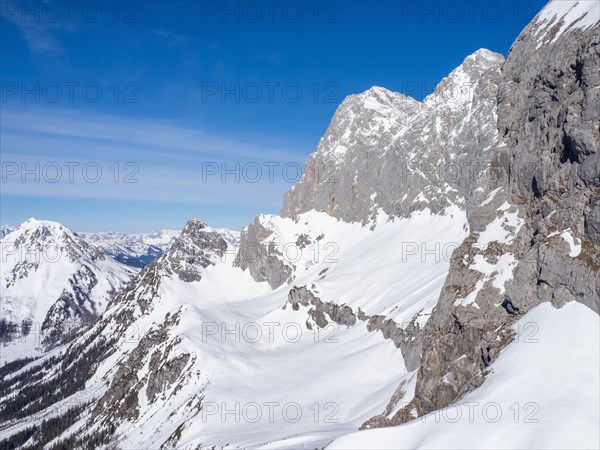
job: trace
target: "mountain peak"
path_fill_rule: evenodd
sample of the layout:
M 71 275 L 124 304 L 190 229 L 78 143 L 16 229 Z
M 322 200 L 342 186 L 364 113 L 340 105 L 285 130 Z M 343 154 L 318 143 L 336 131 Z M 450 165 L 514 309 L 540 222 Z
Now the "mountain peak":
M 187 221 L 185 226 L 183 230 L 184 232 L 189 229 L 202 229 L 207 227 L 206 223 L 196 217 L 193 217 Z
M 223 256 L 227 250 L 228 244 L 221 235 L 198 218 L 194 217 L 187 222 L 178 238 L 169 249 L 161 258 L 161 263 L 168 267 L 167 273 L 176 273 L 182 281 L 199 281 L 202 277 L 202 269 L 214 264 L 215 260 Z
M 58 222 L 46 220 L 42 220 L 32 217 L 16 227 L 13 231 L 13 236 L 22 235 L 28 235 L 32 233 L 41 234 L 43 236 L 47 236 L 51 235 L 55 236 L 59 236 L 64 232 L 68 234 L 75 234 L 73 231 Z
M 38 219 L 34 217 L 31 217 L 21 224 L 18 228 L 32 229 L 37 228 L 43 227 L 47 228 L 60 230 L 61 229 L 68 229 L 58 222 Z
M 374 86 L 359 94 L 348 96 L 341 105 L 347 102 L 353 104 L 360 104 L 364 109 L 378 111 L 383 115 L 391 113 L 390 109 L 402 112 L 403 111 L 409 112 L 418 107 L 419 102 L 412 98 L 399 92 L 395 92 L 379 86 Z
M 20 325 L 24 320 L 37 324 L 42 337 L 42 346 L 48 348 L 68 337 L 72 327 L 79 328 L 93 322 L 104 310 L 117 290 L 125 284 L 133 272 L 115 261 L 105 258 L 97 249 L 86 242 L 70 229 L 57 222 L 30 218 L 5 236 L 0 247 L 0 282 L 2 286 L 2 315 L 5 322 Z M 42 347 L 31 338 L 15 347 L 7 358 L 22 356 L 21 351 L 35 353 Z M 9 340 L 18 338 L 19 334 L 11 333 Z M 23 338 L 28 332 L 23 330 Z
M 473 60 L 479 62 L 491 61 L 495 63 L 500 62 L 500 63 L 504 61 L 504 56 L 501 54 L 484 48 L 480 48 L 474 52 L 470 55 L 466 57 L 463 63 L 468 60 Z
M 440 81 L 432 93 L 424 99 L 423 103 L 429 107 L 436 105 L 445 105 L 451 108 L 458 109 L 463 109 L 474 100 L 474 93 L 478 86 L 482 89 L 485 89 L 485 84 L 490 73 L 500 71 L 505 59 L 503 55 L 499 53 L 493 52 L 487 49 L 481 48 L 465 58 L 459 66 L 455 69 L 446 77 Z
M 90 245 L 78 236 L 74 231 L 58 222 L 38 219 L 32 217 L 7 233 L 3 240 L 8 241 L 2 250 L 5 260 L 15 259 L 14 263 L 29 261 L 34 262 L 45 256 L 50 252 L 56 253 L 65 261 L 73 262 L 83 260 L 91 262 L 104 259 L 103 255 L 94 247 Z

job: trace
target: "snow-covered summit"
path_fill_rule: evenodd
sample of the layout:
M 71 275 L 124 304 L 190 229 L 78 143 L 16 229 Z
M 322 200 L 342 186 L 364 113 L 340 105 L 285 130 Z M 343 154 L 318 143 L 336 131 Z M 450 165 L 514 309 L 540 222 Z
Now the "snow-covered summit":
M 368 222 L 380 210 L 391 216 L 409 216 L 413 211 L 427 208 L 438 213 L 453 205 L 462 204 L 467 196 L 475 190 L 478 174 L 467 174 L 468 167 L 488 165 L 491 152 L 498 140 L 496 122 L 496 97 L 504 59 L 502 55 L 482 48 L 469 56 L 459 66 L 440 82 L 433 93 L 420 102 L 407 96 L 378 87 L 374 87 L 360 94 L 347 97 L 338 108 L 315 153 L 309 156 L 299 182 L 285 194 L 282 215 L 291 217 L 312 210 L 323 211 L 347 221 Z
M 4 238 L 7 235 L 15 229 L 15 227 L 10 225 L 5 225 L 7 224 L 3 225 L 0 225 L 0 239 Z
M 12 341 L 19 336 L 19 343 L 12 342 L 9 346 L 16 346 L 15 356 L 24 357 L 35 353 L 37 349 L 53 345 L 68 338 L 67 334 L 93 322 L 105 309 L 113 296 L 133 275 L 134 271 L 104 255 L 83 240 L 74 232 L 58 222 L 30 218 L 3 238 L 0 242 L 0 280 L 2 287 L 0 294 L 1 316 L 5 323 L 13 325 L 10 333 L 2 337 L 2 341 Z M 3 359 L 11 359 L 11 349 L 3 349 Z M 25 337 L 33 330 L 30 339 Z M 23 323 L 29 324 L 23 329 Z
M 374 86 L 359 94 L 351 95 L 344 101 L 348 103 L 355 99 L 359 104 L 360 102 L 365 109 L 372 109 L 383 113 L 390 112 L 385 108 L 393 108 L 399 111 L 409 112 L 413 108 L 418 106 L 419 102 L 411 97 L 401 93 L 392 91 L 382 87 Z
M 57 222 L 30 218 L 16 228 L 2 240 L 3 263 L 13 262 L 18 263 L 30 261 L 39 261 L 50 258 L 49 251 L 55 251 L 57 260 L 65 260 L 72 262 L 82 258 L 92 261 L 105 259 L 98 251 L 81 240 L 74 231 Z M 2 271 L 4 273 L 8 266 L 4 264 Z

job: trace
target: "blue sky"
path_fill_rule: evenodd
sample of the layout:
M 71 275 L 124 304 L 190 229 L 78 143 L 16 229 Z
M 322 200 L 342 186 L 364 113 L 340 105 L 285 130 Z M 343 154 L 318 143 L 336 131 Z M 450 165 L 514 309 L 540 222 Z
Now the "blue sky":
M 278 213 L 285 190 L 295 181 L 305 158 L 314 151 L 342 98 L 378 85 L 423 99 L 439 81 L 477 49 L 486 48 L 505 54 L 523 27 L 541 8 L 545 1 L 302 1 L 254 2 L 222 1 L 64 2 L 50 1 L 14 2 L 1 0 L 1 49 L 0 158 L 2 165 L 0 223 L 17 224 L 32 216 L 62 222 L 77 230 L 139 232 L 180 227 L 194 215 L 214 226 L 244 227 L 259 213 Z

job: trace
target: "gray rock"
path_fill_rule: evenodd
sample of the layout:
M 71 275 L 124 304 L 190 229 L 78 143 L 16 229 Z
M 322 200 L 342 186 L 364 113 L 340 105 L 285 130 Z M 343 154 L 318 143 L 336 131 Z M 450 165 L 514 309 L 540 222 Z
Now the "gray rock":
M 489 366 L 502 348 L 512 340 L 511 326 L 518 317 L 540 303 L 548 301 L 559 307 L 568 301 L 579 301 L 598 313 L 600 306 L 600 250 L 597 243 L 598 149 L 598 120 L 600 63 L 598 26 L 588 31 L 574 30 L 538 48 L 538 24 L 534 20 L 522 33 L 514 44 L 502 69 L 503 79 L 498 94 L 498 126 L 502 143 L 492 160 L 492 166 L 501 177 L 487 184 L 486 193 L 497 187 L 503 188 L 498 200 L 484 206 L 472 208 L 469 217 L 472 233 L 455 252 L 447 279 L 437 306 L 425 328 L 422 359 L 413 406 L 422 414 L 446 406 L 482 383 Z M 487 282 L 476 297 L 477 308 L 455 304 L 472 290 L 482 275 L 468 268 L 476 255 L 483 255 L 489 262 L 509 253 L 517 260 L 513 279 L 505 284 L 504 296 Z M 495 245 L 483 252 L 473 246 L 481 229 L 492 220 L 494 211 L 503 200 L 516 205 L 525 223 L 510 244 Z M 570 247 L 559 234 L 567 230 L 582 247 L 578 256 L 570 256 Z
M 281 216 L 292 217 L 313 209 L 324 212 L 347 221 L 367 222 L 377 210 L 381 209 L 389 215 L 407 217 L 411 212 L 428 207 L 436 213 L 453 204 L 462 205 L 472 193 L 480 178 L 480 174 L 488 165 L 497 137 L 496 120 L 496 98 L 503 56 L 486 50 L 479 50 L 469 57 L 435 88 L 435 92 L 420 103 L 404 95 L 375 87 L 361 94 L 347 97 L 337 110 L 325 135 L 321 140 L 316 152 L 309 156 L 302 177 L 285 195 Z
M 177 274 L 180 279 L 187 282 L 198 281 L 202 278 L 202 269 L 215 264 L 215 259 L 223 257 L 228 247 L 227 243 L 220 234 L 207 228 L 206 224 L 195 218 L 187 222 L 180 236 L 168 250 L 160 261 L 165 271 L 171 274 Z
M 408 370 L 412 371 L 418 368 L 421 359 L 422 337 L 421 330 L 416 323 L 416 317 L 404 328 L 392 320 L 379 315 L 369 316 L 359 309 L 355 314 L 350 306 L 332 301 L 323 301 L 306 286 L 294 287 L 288 292 L 288 301 L 294 311 L 298 311 L 301 305 L 308 308 L 308 315 L 311 320 L 307 320 L 307 328 L 312 329 L 313 323 L 320 328 L 325 328 L 331 322 L 349 327 L 356 325 L 357 321 L 367 321 L 367 331 L 372 332 L 381 331 L 383 338 L 392 340 L 396 347 L 401 350 Z
M 295 266 L 288 261 L 286 261 L 279 247 L 279 243 L 274 240 L 274 234 L 275 230 L 271 228 L 269 223 L 263 220 L 263 216 L 258 216 L 248 227 L 242 230 L 241 234 L 239 250 L 233 265 L 244 270 L 248 269 L 252 277 L 259 282 L 267 281 L 272 288 L 276 288 L 289 280 L 293 273 Z M 299 245 L 303 246 L 307 245 L 307 237 L 303 235 L 299 240 Z

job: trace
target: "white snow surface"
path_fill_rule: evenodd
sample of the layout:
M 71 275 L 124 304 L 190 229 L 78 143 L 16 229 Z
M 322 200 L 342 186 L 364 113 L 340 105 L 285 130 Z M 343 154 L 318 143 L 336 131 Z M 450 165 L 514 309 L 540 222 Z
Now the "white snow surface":
M 582 246 L 580 240 L 572 235 L 571 231 L 572 230 L 568 229 L 563 232 L 560 235 L 569 245 L 570 250 L 569 255 L 571 257 L 578 257 L 581 252 Z
M 266 283 L 256 284 L 249 275 L 226 262 L 207 269 L 201 282 L 188 284 L 172 278 L 163 284 L 158 318 L 180 307 L 184 308 L 183 318 L 175 333 L 183 338 L 179 350 L 196 355 L 195 367 L 203 374 L 195 385 L 203 387 L 205 409 L 183 431 L 179 446 L 212 445 L 239 448 L 296 448 L 300 446 L 321 447 L 337 436 L 357 429 L 365 420 L 383 411 L 389 399 L 407 372 L 401 352 L 378 332 L 368 332 L 364 321 L 352 327 L 334 325 L 325 329 L 306 329 L 307 308 L 294 312 L 289 304 L 283 309 L 290 285 L 271 291 Z M 448 269 L 450 252 L 465 238 L 466 216 L 456 208 L 441 217 L 422 212 L 407 219 L 388 222 L 382 215 L 374 231 L 368 227 L 339 221 L 323 213 L 311 212 L 301 215 L 297 221 L 276 216 L 261 216 L 261 223 L 275 231 L 271 238 L 282 246 L 297 239 L 298 233 L 310 230 L 311 236 L 326 235 L 317 246 L 289 256 L 296 268 L 294 285 L 301 286 L 319 278 L 318 274 L 328 267 L 323 278 L 311 284 L 311 288 L 322 300 L 349 305 L 356 312 L 359 307 L 368 314 L 383 314 L 403 324 L 417 315 L 428 317 L 438 297 Z M 142 421 L 126 433 L 125 447 L 148 445 L 150 434 L 153 442 L 161 442 L 173 429 L 163 425 L 164 435 L 157 435 L 156 426 L 164 417 Z M 173 404 L 189 400 L 186 386 Z M 438 254 L 427 254 L 420 247 L 425 243 Z M 159 411 L 150 407 L 144 416 L 150 418 Z M 218 325 L 214 335 L 213 323 Z
M 547 36 L 550 31 L 558 27 L 553 37 L 549 42 L 555 42 L 562 35 L 576 29 L 586 30 L 596 25 L 600 22 L 600 2 L 596 0 L 552 0 L 547 4 L 537 16 L 536 21 L 538 26 L 537 33 L 539 34 L 538 41 L 538 48 L 543 44 L 548 42 Z
M 600 324 L 598 315 L 582 304 L 571 302 L 556 310 L 550 303 L 544 303 L 533 309 L 515 324 L 514 329 L 518 334 L 518 339 L 503 350 L 492 366 L 492 372 L 482 386 L 447 408 L 427 415 L 400 426 L 355 432 L 337 439 L 327 449 L 412 449 L 421 448 L 450 449 L 563 448 L 600 449 L 600 386 Z
M 32 321 L 31 334 L 26 337 L 21 337 L 7 344 L 2 344 L 0 349 L 2 364 L 18 358 L 40 354 L 41 327 L 49 311 L 64 291 L 73 292 L 72 281 L 76 278 L 81 287 L 91 282 L 87 275 L 78 275 L 79 271 L 88 269 L 96 276 L 97 283 L 92 287 L 90 302 L 79 306 L 84 310 L 100 316 L 106 308 L 111 297 L 113 289 L 118 289 L 134 274 L 134 270 L 109 258 L 102 257 L 95 249 L 79 239 L 75 233 L 59 223 L 31 218 L 0 240 L 0 309 L 2 318 L 19 325 L 25 320 Z
M 369 332 L 363 320 L 350 327 L 333 325 L 324 329 L 307 329 L 308 311 L 304 306 L 295 312 L 288 302 L 288 283 L 272 291 L 267 282 L 256 283 L 247 272 L 233 266 L 233 258 L 228 256 L 204 270 L 200 282 L 185 283 L 176 276 L 164 276 L 149 312 L 136 311 L 137 319 L 116 346 L 117 351 L 101 363 L 85 389 L 66 400 L 77 403 L 102 396 L 122 360 L 148 331 L 164 321 L 166 314 L 181 312 L 181 320 L 169 330 L 170 340 L 153 346 L 148 353 L 173 345 L 169 358 L 186 353 L 193 356 L 184 371 L 187 377 L 176 392 L 169 391 L 156 402 L 148 403 L 145 388 L 139 390 L 140 417 L 133 423 L 122 423 L 118 430 L 121 448 L 154 448 L 159 446 L 184 422 L 177 448 L 199 445 L 238 448 L 321 448 L 337 437 L 358 429 L 363 422 L 384 411 L 388 401 L 403 380 L 407 380 L 405 402 L 414 394 L 415 373 L 407 371 L 401 351 L 379 332 Z M 451 207 L 443 216 L 424 211 L 402 220 L 389 221 L 387 216 L 380 214 L 374 229 L 357 223 L 347 223 L 314 211 L 303 214 L 296 221 L 275 216 L 262 216 L 260 221 L 274 231 L 270 238 L 282 245 L 297 241 L 298 233 L 309 231 L 311 237 L 325 235 L 313 248 L 305 247 L 299 256 L 290 254 L 290 263 L 295 265 L 293 286 L 308 285 L 322 300 L 349 305 L 356 314 L 358 307 L 367 314 L 382 314 L 402 324 L 414 318 L 423 326 L 434 307 L 446 277 L 451 252 L 467 235 L 465 213 Z M 201 396 L 204 409 L 195 415 L 189 405 Z M 145 379 L 149 370 L 147 361 L 139 370 L 138 379 Z M 14 425 L 3 432 L 13 433 L 32 423 Z M 116 305 L 105 313 L 105 319 L 117 313 L 120 307 Z M 49 409 L 35 416 L 41 420 L 54 414 Z M 111 326 L 103 332 L 112 334 Z
M 368 332 L 365 321 L 350 327 L 333 325 L 324 329 L 307 329 L 308 315 L 305 306 L 294 312 L 287 300 L 290 284 L 272 290 L 266 282 L 256 283 L 247 272 L 235 267 L 229 254 L 214 265 L 202 270 L 202 280 L 186 284 L 177 277 L 164 275 L 148 311 L 135 310 L 135 321 L 115 345 L 116 351 L 100 363 L 85 389 L 62 401 L 65 405 L 80 404 L 103 396 L 120 365 L 148 332 L 164 322 L 166 315 L 180 313 L 180 319 L 168 329 L 168 339 L 153 344 L 136 375 L 143 383 L 137 394 L 141 415 L 133 422 L 122 422 L 117 430 L 120 448 L 157 448 L 179 429 L 177 448 L 307 448 L 414 448 L 581 447 L 593 447 L 599 439 L 593 425 L 598 418 L 598 315 L 580 304 L 568 304 L 558 311 L 546 303 L 531 311 L 515 325 L 520 338 L 506 348 L 492 366 L 492 371 L 484 385 L 458 402 L 462 417 L 454 423 L 456 407 L 433 414 L 398 427 L 356 432 L 362 423 L 385 410 L 390 398 L 402 382 L 406 393 L 390 414 L 413 398 L 417 373 L 408 371 L 399 349 L 379 332 Z M 307 285 L 322 300 L 350 306 L 355 313 L 359 306 L 367 315 L 382 314 L 401 325 L 415 318 L 422 327 L 436 304 L 448 270 L 450 253 L 469 234 L 465 214 L 453 206 L 440 216 L 425 211 L 391 221 L 381 212 L 372 228 L 356 223 L 346 223 L 314 211 L 303 214 L 296 220 L 261 215 L 260 222 L 273 233 L 265 238 L 282 247 L 308 232 L 311 239 L 323 235 L 318 244 L 288 257 L 295 270 L 292 285 Z M 169 361 L 184 353 L 192 356 L 179 379 L 153 402 L 148 401 L 146 387 L 151 354 L 169 349 Z M 1 433 L 7 436 L 57 414 L 54 405 L 26 422 L 10 424 Z M 106 311 L 104 322 L 119 313 L 122 305 L 116 304 Z M 496 423 L 484 420 L 483 411 L 495 420 L 496 403 L 503 413 Z M 479 260 L 476 267 L 489 275 L 496 272 Z M 468 421 L 470 402 L 474 402 L 474 423 Z M 81 433 L 82 420 L 66 433 Z M 502 289 L 505 278 L 496 278 L 493 286 Z M 203 409 L 198 412 L 192 406 L 202 399 Z M 102 332 L 113 337 L 113 324 Z

